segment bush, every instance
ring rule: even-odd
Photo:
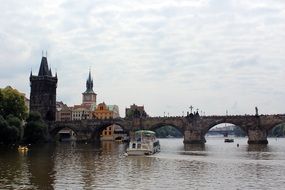
[[[21,121],[19,125],[18,123],[19,122],[15,120],[18,118],[13,118],[13,122],[18,122],[17,123],[17,126],[13,125],[10,125],[9,121],[6,121],[1,115],[0,117],[0,142],[5,144],[9,144],[16,143],[21,139],[21,133],[20,129],[21,125]],[[10,122],[12,121],[11,119]]]
[[[47,127],[41,118],[40,114],[37,112],[31,112],[28,117],[24,132],[24,138],[27,143],[34,143],[43,142],[47,140]]]

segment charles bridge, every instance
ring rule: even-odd
[[[157,117],[135,118],[130,119],[126,118],[109,119],[103,120],[96,119],[84,120],[68,121],[54,122],[49,124],[49,132],[52,139],[61,129],[68,128],[74,131],[78,141],[99,141],[101,133],[105,128],[113,124],[121,126],[125,132],[131,135],[137,130],[143,129],[154,130],[167,125],[174,127],[184,134],[184,144],[203,144],[206,142],[205,135],[211,128],[219,124],[226,123],[231,123],[241,128],[248,136],[248,144],[268,144],[267,137],[268,132],[276,126],[282,123],[285,123],[285,115],[252,115],[220,116],[202,116],[191,114],[185,117]]]
[[[97,119],[68,121],[62,122],[55,122],[56,118],[56,91],[58,79],[56,74],[53,76],[50,68],[48,67],[47,58],[43,56],[41,62],[39,72],[37,76],[30,73],[30,84],[31,88],[30,99],[30,111],[35,111],[40,113],[44,121],[48,123],[49,127],[48,128],[51,139],[62,129],[67,128],[71,129],[76,135],[77,140],[90,141],[99,141],[101,133],[105,128],[113,124],[121,126],[131,137],[135,131],[141,129],[155,130],[160,127],[168,125],[172,126],[179,130],[184,136],[184,144],[203,144],[206,142],[205,135],[210,129],[216,125],[223,123],[230,123],[240,127],[240,128],[246,132],[249,144],[268,144],[267,137],[268,131],[275,127],[277,125],[285,122],[285,115],[259,115],[257,107],[256,108],[256,115],[230,116],[200,116],[198,111],[193,115],[191,105],[191,114],[189,114],[185,117],[148,117],[143,108],[136,108],[131,118],[125,118],[101,120]],[[86,90],[83,94],[82,92],[83,100],[82,104],[91,106],[90,105],[96,101],[96,94],[93,90],[93,80],[91,77],[91,72],[86,82]]]

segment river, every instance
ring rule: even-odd
[[[266,190],[271,189],[285,189],[285,139],[279,139],[269,138],[269,144],[266,146],[248,146],[246,138],[235,138],[235,143],[224,143],[222,138],[208,137],[205,146],[192,146],[184,147],[183,143],[183,139],[160,139],[161,145],[161,152],[152,156],[142,157],[126,157],[124,154],[126,148],[126,144],[119,144],[112,142],[102,142],[101,145],[76,143],[67,143],[47,144],[39,146],[32,146],[27,153],[21,153],[15,148],[0,147],[0,189],[262,189]]]

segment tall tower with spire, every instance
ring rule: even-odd
[[[42,58],[39,71],[38,76],[34,76],[31,71],[30,78],[30,84],[31,88],[30,97],[30,111],[36,111],[40,113],[44,121],[55,121],[56,113],[56,91],[58,78],[57,80],[57,75],[56,73],[54,77],[51,70],[48,66],[47,57],[42,56]]]
[[[89,74],[88,78],[86,82],[86,91],[82,93],[82,104],[87,106],[91,106],[91,110],[92,109],[96,107],[96,98],[97,94],[93,91],[93,80],[91,76],[91,72],[89,69]]]

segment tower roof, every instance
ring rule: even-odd
[[[86,82],[86,91],[83,93],[94,93],[93,88],[93,79],[91,77],[91,71],[89,71],[89,75],[88,78]]]
[[[52,76],[51,70],[48,68],[48,64],[47,59],[46,57],[42,57],[41,63],[39,71],[38,76]]]

